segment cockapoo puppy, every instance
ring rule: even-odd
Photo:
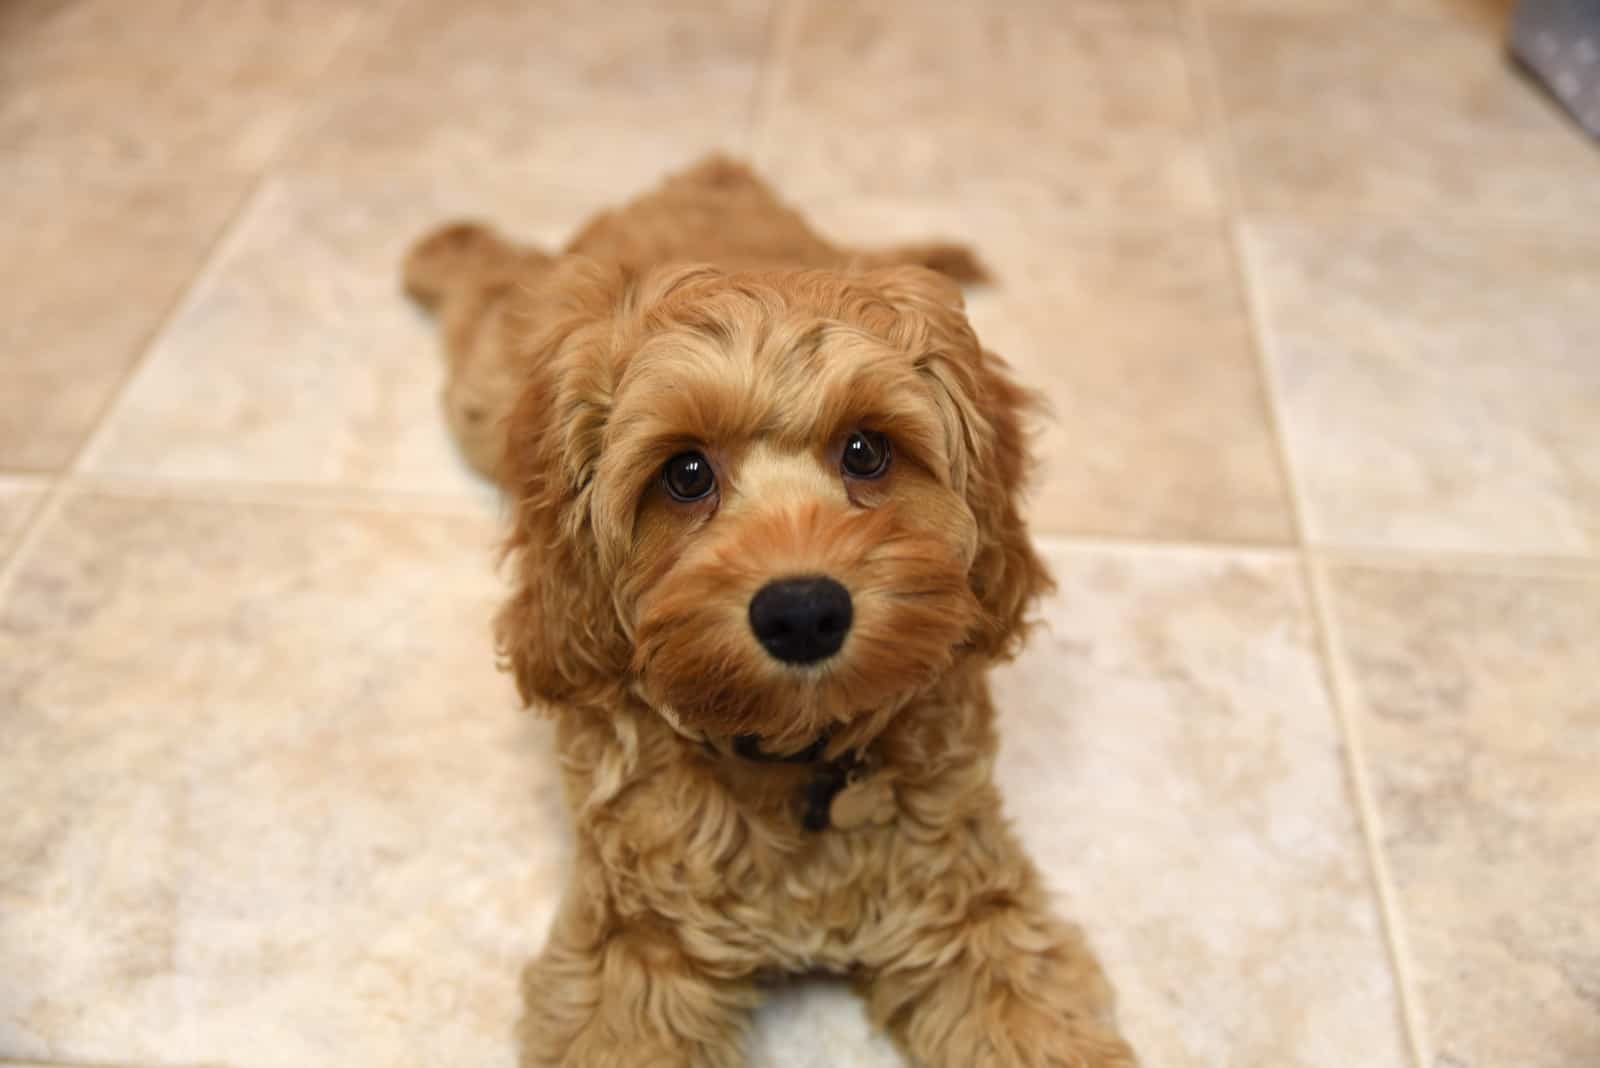
[[[445,409],[464,451],[513,501],[513,592],[497,619],[498,643],[524,697],[552,713],[577,841],[576,867],[542,955],[526,969],[522,1063],[530,1068],[729,1068],[742,1064],[741,1035],[765,984],[778,975],[819,971],[850,977],[912,1063],[927,1068],[1111,1068],[1135,1063],[1112,1020],[1110,991],[1080,932],[1051,915],[1039,875],[1007,826],[991,775],[997,736],[985,671],[1019,647],[1026,611],[1050,581],[1027,536],[1017,497],[1026,464],[1021,417],[1030,400],[970,329],[956,282],[978,279],[978,263],[960,246],[932,244],[866,252],[825,242],[743,165],[711,158],[621,209],[595,218],[557,256],[514,245],[478,224],[451,224],[420,241],[405,264],[407,290],[440,317],[450,372]]]

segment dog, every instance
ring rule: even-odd
[[[559,255],[519,246],[477,223],[451,223],[418,241],[403,266],[406,290],[439,318],[449,370],[444,411],[466,458],[503,488],[513,512],[507,548],[514,588],[496,619],[497,647],[523,698],[554,716],[565,793],[576,827],[576,864],[542,954],[526,968],[520,1041],[525,1068],[735,1068],[750,1013],[774,977],[819,972],[848,976],[911,1063],[928,1068],[1129,1068],[1136,1060],[1115,1026],[1111,991],[1080,930],[1053,917],[1039,874],[1007,825],[992,777],[997,727],[985,672],[1021,646],[1031,605],[1051,584],[1018,508],[1027,465],[1023,424],[1033,399],[973,334],[958,285],[985,275],[971,251],[947,242],[862,250],[827,242],[743,164],[711,157],[584,227]]]

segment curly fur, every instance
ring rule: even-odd
[[[1006,825],[991,777],[996,737],[985,669],[1018,649],[1028,608],[1049,583],[1018,510],[1028,396],[972,334],[956,282],[983,275],[967,250],[940,242],[874,252],[825,242],[740,164],[712,158],[588,226],[558,256],[518,247],[476,224],[448,225],[417,244],[405,266],[407,288],[440,316],[450,371],[445,411],[468,458],[502,485],[515,508],[508,546],[516,586],[496,621],[501,652],[524,697],[552,712],[579,845],[573,878],[543,954],[525,972],[524,1066],[739,1066],[741,1032],[769,977],[818,970],[849,976],[915,1065],[1119,1068],[1135,1063],[1112,1023],[1110,992],[1078,930],[1051,917],[1038,874]],[[749,632],[748,601],[768,580],[825,573],[850,589],[856,619],[838,655],[799,668],[771,658]],[[731,739],[747,733],[773,753],[795,752],[824,735],[831,754],[862,752],[892,792],[892,813],[848,830],[803,831],[795,805],[814,769],[733,756]],[[657,478],[665,461],[688,446],[704,450],[718,474],[719,494],[696,505],[672,500]],[[863,426],[887,435],[895,453],[889,475],[872,483],[844,479],[838,467],[844,437]]]

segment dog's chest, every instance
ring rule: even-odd
[[[854,788],[839,791],[842,806],[835,810],[852,829],[803,830],[798,807],[778,805],[754,814],[734,804],[709,805],[668,822],[660,815],[671,810],[665,797],[650,789],[634,800],[638,811],[658,814],[648,825],[635,816],[622,821],[601,842],[617,905],[622,914],[659,915],[682,933],[684,944],[720,964],[755,970],[847,969],[863,959],[863,947],[881,938],[885,922],[892,919],[891,901],[905,880],[896,870],[908,861],[911,849],[898,833],[893,791],[877,787],[857,793]]]
[[[706,904],[736,921],[720,930],[725,951],[743,955],[753,967],[779,966],[789,970],[820,968],[844,971],[863,960],[864,947],[880,938],[897,882],[891,869],[899,853],[893,826],[872,824],[850,830],[832,829],[810,835],[800,851],[779,853],[755,849],[747,859],[727,866],[742,877],[724,881],[725,893]]]

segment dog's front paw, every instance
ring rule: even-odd
[[[1005,1040],[996,1046],[1009,1042],[1011,1049],[996,1056],[991,1068],[1137,1068],[1137,1060],[1131,1048],[1108,1020],[1054,1013],[1031,1006],[1013,1005],[1007,1013]]]

